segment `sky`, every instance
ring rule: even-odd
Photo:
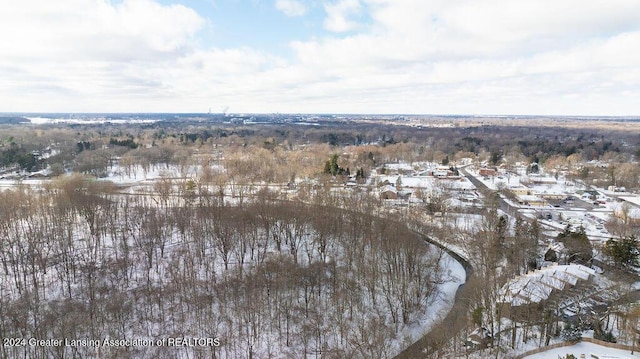
[[[0,1],[0,112],[134,112],[327,113],[640,116],[640,0],[198,0],[24,0]]]

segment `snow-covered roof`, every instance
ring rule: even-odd
[[[568,353],[591,353],[585,356],[589,358],[606,358],[610,359],[619,358],[619,359],[626,358],[633,358],[636,356],[631,356],[628,350],[618,349],[601,346],[597,344],[583,341],[571,346],[567,346],[551,349],[534,354],[531,354],[524,357],[526,359],[535,359],[556,358],[564,356]]]
[[[631,203],[635,205],[640,206],[640,196],[636,195],[637,196],[620,196],[619,198],[627,202]],[[630,207],[628,213],[629,211],[628,215],[632,218],[640,218],[640,210],[634,207]],[[622,209],[622,205],[614,202],[611,206],[614,211],[621,211]]]
[[[525,285],[518,289],[517,296],[526,301],[533,302],[537,303],[548,298],[553,290],[552,288],[541,284],[542,283],[544,275],[543,275],[538,278],[527,278]]]
[[[434,177],[414,176],[401,176],[402,187],[419,188],[439,188],[451,190],[475,190],[476,188],[466,177],[452,177],[449,179],[439,179]],[[395,183],[397,176],[380,176],[379,179],[380,182],[388,181],[390,183]]]
[[[541,201],[544,200],[539,197],[534,195],[518,195],[517,197],[522,201],[533,202]]]
[[[397,193],[397,188],[396,190],[395,186],[390,185],[386,185],[380,188],[380,193],[389,192]]]
[[[529,179],[531,182],[538,183],[549,183],[549,184],[553,183],[557,183],[557,181],[554,177],[542,176],[533,175],[529,175]]]
[[[560,252],[564,250],[565,248],[565,247],[564,243],[560,242],[554,242],[556,241],[552,242],[548,245],[548,249],[546,250],[552,250],[556,252]]]
[[[571,264],[569,265],[554,265],[519,276],[513,279],[503,286],[500,291],[501,302],[509,303],[513,306],[525,305],[531,303],[537,303],[548,298],[551,294],[553,290],[563,290],[568,285],[574,286],[580,280],[587,280],[590,276],[595,274],[594,270],[585,266],[577,264]]]
[[[571,274],[564,272],[566,271],[557,271],[559,272],[554,272],[554,276],[559,280],[569,284],[573,286],[573,285],[577,284],[578,278],[578,277],[570,275]]]
[[[401,170],[413,170],[413,168],[412,164],[408,163],[386,163],[385,162],[384,167],[388,169]]]

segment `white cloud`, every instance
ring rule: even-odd
[[[327,14],[324,24],[325,29],[334,32],[345,32],[350,31],[358,27],[358,23],[350,18],[352,15],[357,14],[361,7],[360,0],[339,0],[335,2],[328,2],[324,4],[324,8]]]
[[[332,37],[292,43],[292,47],[307,71],[316,75],[316,83],[323,84],[327,93],[343,93],[342,100],[356,104],[365,97],[370,112],[411,112],[534,113],[584,113],[589,110],[599,114],[640,114],[640,105],[630,101],[632,95],[640,96],[640,32],[640,2],[616,0],[605,8],[575,0],[528,2],[495,0],[479,1],[364,0],[373,22],[367,31],[344,37]]]
[[[286,15],[291,17],[302,16],[306,14],[308,10],[304,3],[300,1],[294,0],[276,0],[275,6],[278,10],[282,12]]]
[[[324,3],[324,27],[332,33],[290,43],[293,56],[287,59],[240,45],[224,49],[202,45],[197,38],[208,22],[189,7],[178,5],[164,6],[153,0],[127,0],[117,3],[105,0],[25,1],[0,4],[0,22],[7,31],[0,32],[0,110],[7,111],[199,111],[230,106],[232,111],[271,112],[496,113],[581,114],[640,114],[640,2],[633,0],[609,0],[606,7],[578,0],[542,0],[533,2],[521,0],[340,0]],[[292,16],[301,12],[304,2],[277,0],[278,9]]]
[[[171,87],[158,76],[159,69],[170,67],[173,60],[194,50],[196,34],[207,22],[191,9],[181,5],[164,6],[152,0],[125,0],[116,4],[103,0],[81,0],[47,1],[26,0],[15,3],[0,2],[0,21],[9,31],[0,32],[0,76],[4,78],[0,94],[5,99],[16,97],[17,101],[0,99],[0,107],[9,109],[17,105],[22,110],[55,108],[62,111],[66,105],[77,108],[81,105],[89,105],[91,101],[111,104],[119,99],[125,98],[124,102],[130,102],[132,97],[157,95]],[[116,107],[102,105],[103,109],[108,110]]]
[[[28,59],[65,60],[71,58],[118,60],[125,60],[154,57],[181,51],[189,44],[192,38],[204,25],[205,21],[193,10],[181,5],[163,6],[152,0],[126,0],[116,6],[105,0],[83,0],[49,1],[25,0],[18,3],[9,3],[3,2],[0,6],[0,22],[12,30],[0,32],[0,42],[7,45],[0,49],[3,55]]]

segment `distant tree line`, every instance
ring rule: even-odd
[[[7,133],[14,134],[14,143],[25,150],[21,154],[0,143],[0,149],[8,152],[3,155],[2,165],[13,164],[32,169],[55,165],[55,173],[73,170],[100,176],[108,173],[108,167],[114,164],[113,159],[127,157],[127,166],[139,165],[148,168],[158,161],[147,156],[157,150],[141,151],[156,147],[176,153],[191,152],[204,145],[203,154],[215,148],[224,158],[229,151],[235,155],[240,151],[257,152],[257,148],[268,149],[269,153],[259,154],[272,168],[260,171],[271,181],[289,180],[298,176],[311,177],[324,173],[335,175],[362,169],[366,173],[383,163],[427,161],[450,164],[465,157],[495,166],[503,165],[509,168],[518,163],[538,163],[538,171],[544,169],[557,175],[563,171],[571,178],[580,179],[588,183],[599,179],[601,185],[623,186],[632,189],[640,186],[640,169],[636,160],[640,147],[640,139],[629,132],[621,132],[616,130],[563,127],[538,127],[506,125],[458,126],[434,128],[420,128],[374,123],[342,121],[327,122],[322,126],[302,126],[288,123],[248,124],[214,122],[190,123],[188,128],[181,121],[163,121],[155,123],[135,125],[101,124],[90,125],[76,124],[23,128],[16,126],[7,127]],[[53,154],[36,167],[28,154],[49,147]],[[324,167],[328,157],[337,152],[335,147],[340,147],[340,165]],[[289,153],[308,151],[305,166],[298,166],[299,155]],[[598,159],[614,165],[608,169],[588,161]],[[180,156],[169,159],[173,165],[190,156]],[[235,180],[244,179],[243,176],[233,176]]]

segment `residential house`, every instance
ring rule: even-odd
[[[475,329],[471,334],[467,336],[464,346],[469,350],[480,350],[485,349],[493,345],[493,337],[491,331],[485,327]]]
[[[496,168],[492,168],[484,167],[479,169],[479,175],[482,176],[496,176],[497,174],[497,170]]]
[[[592,284],[592,280],[595,275],[595,270],[580,264],[558,265],[553,265],[513,278],[499,290],[498,295],[502,316],[518,320],[538,320],[539,315],[547,305],[552,305],[581,292]]]
[[[380,197],[381,199],[386,200],[394,200],[398,199],[398,192],[394,185],[386,185],[382,187],[381,187],[379,191]]]

